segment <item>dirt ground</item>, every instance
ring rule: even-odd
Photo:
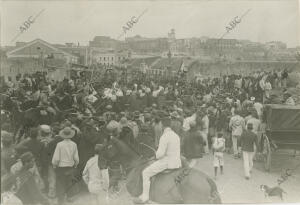
[[[246,180],[244,177],[243,167],[243,163],[242,159],[234,159],[230,154],[225,154],[225,159],[224,174],[217,177],[216,181],[223,203],[268,203],[272,202],[277,203],[283,202],[278,198],[265,198],[263,193],[260,189],[260,185],[267,185],[271,187],[276,186],[277,180],[285,169],[292,169],[297,166],[299,167],[292,172],[293,176],[283,183],[280,186],[288,193],[284,195],[284,203],[293,203],[300,202],[300,156],[292,157],[291,153],[281,152],[272,155],[272,168],[270,172],[265,172],[261,162],[255,162],[250,180]],[[195,168],[203,171],[213,178],[214,172],[212,162],[212,154],[209,154],[198,160]],[[123,182],[121,185],[121,193],[117,196],[111,198],[108,204],[119,205],[129,205],[133,204],[130,197],[127,192]],[[93,204],[90,195],[87,193],[76,197],[72,204],[76,205],[87,204]],[[285,154],[290,154],[289,156]]]

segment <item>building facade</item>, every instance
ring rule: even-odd
[[[115,49],[117,48],[119,43],[120,43],[120,41],[113,39],[107,36],[95,36],[93,40],[91,41],[89,41],[89,47],[94,48],[111,49]]]
[[[5,77],[10,77],[14,79],[15,76],[19,74],[33,73],[38,71],[42,72],[46,72],[57,79],[60,79],[56,76],[63,77],[67,75],[68,65],[72,63],[78,63],[78,57],[60,49],[53,45],[47,42],[40,39],[37,39],[27,43],[18,43],[15,48],[13,48],[3,54],[1,58],[1,75]]]
[[[77,63],[78,61],[78,57],[62,50],[58,48],[47,42],[40,39],[37,39],[18,47],[6,53],[8,59],[17,58],[32,58],[39,59],[39,58],[43,59],[51,57],[51,58],[62,59],[66,61],[66,63]]]
[[[129,48],[133,51],[139,53],[159,53],[170,50],[169,49],[169,45],[168,38],[145,38],[140,36],[136,36],[134,37],[130,37],[125,39],[125,41]]]
[[[129,50],[121,50],[107,49],[91,48],[90,50],[91,60],[90,64],[99,64],[103,66],[119,66],[126,60],[130,59],[131,57],[131,51]]]

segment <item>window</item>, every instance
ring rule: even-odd
[[[111,57],[112,62],[113,61],[113,57]]]
[[[104,62],[106,60],[105,56],[104,58]]]

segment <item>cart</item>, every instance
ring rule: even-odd
[[[261,141],[262,151],[264,163],[264,167],[266,171],[270,171],[272,158],[272,153],[280,149],[286,149],[294,151],[294,156],[296,156],[297,150],[300,150],[300,106],[293,106],[273,104],[269,104],[264,106],[264,117],[263,121],[265,121],[265,131],[262,136]]]

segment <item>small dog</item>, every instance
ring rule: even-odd
[[[266,185],[260,185],[260,188],[263,192],[264,190],[265,197],[277,196],[281,198],[282,201],[283,199],[283,193],[287,194],[282,188],[278,187],[279,186],[273,187],[271,188]]]

